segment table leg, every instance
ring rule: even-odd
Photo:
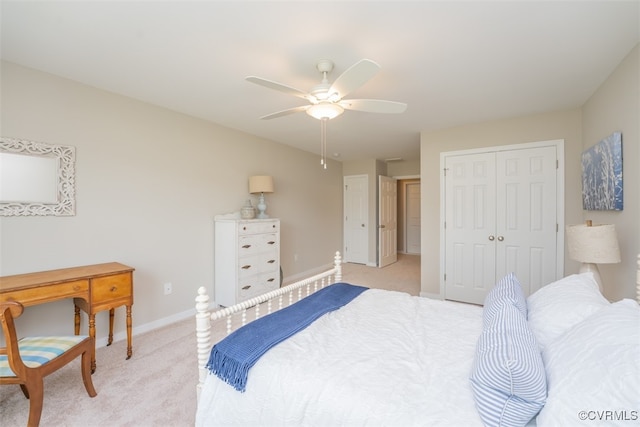
[[[127,304],[126,309],[126,318],[127,340],[127,360],[131,358],[132,354],[132,306]]]
[[[95,347],[95,339],[96,335],[95,324],[95,313],[93,314],[89,314],[89,336],[93,338],[94,338],[94,349],[91,356],[91,372],[94,373],[96,369]]]
[[[114,315],[115,310],[116,309],[112,308],[109,311],[109,331],[107,347],[111,345],[113,341],[113,335]]]
[[[73,310],[75,311],[74,316],[74,331],[75,335],[79,335],[80,333],[81,318],[80,313],[80,309],[81,308],[76,305],[74,305],[75,309]]]

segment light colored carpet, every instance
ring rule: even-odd
[[[193,426],[195,417],[196,403],[197,363],[196,359],[195,320],[188,319],[169,326],[133,337],[134,354],[130,360],[126,360],[126,340],[116,342],[111,346],[96,349],[97,370],[92,377],[98,396],[90,399],[81,381],[79,359],[45,379],[45,395],[41,426],[76,427],[155,426]],[[343,269],[343,281],[375,288],[403,291],[418,296],[420,289],[420,257],[415,255],[399,255],[399,261],[382,269],[354,264],[344,264]],[[25,426],[28,418],[28,402],[17,385],[0,386],[0,424],[7,427]],[[214,334],[220,336],[223,332],[214,327]]]

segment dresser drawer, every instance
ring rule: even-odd
[[[276,253],[279,252],[278,247],[278,235],[269,233],[267,234],[247,235],[239,237],[239,242],[238,255],[240,258],[266,252],[272,252]]]
[[[275,233],[279,231],[279,221],[275,220],[270,221],[241,221],[238,225],[238,235],[258,234],[265,233]]]
[[[238,273],[240,279],[256,274],[263,273],[271,273],[279,271],[278,253],[274,253],[272,254],[262,254],[245,258],[239,260]]]
[[[114,300],[121,298],[131,297],[132,293],[132,288],[131,275],[127,273],[104,277],[93,279],[92,294],[92,299],[94,304],[97,304]]]
[[[262,294],[269,291],[277,289],[279,286],[279,271],[277,274],[269,272],[261,274],[249,276],[245,278],[239,279],[238,300],[243,301]]]

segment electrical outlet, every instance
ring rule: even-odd
[[[164,294],[167,295],[171,294],[172,292],[172,284],[170,283],[165,283],[164,286]]]

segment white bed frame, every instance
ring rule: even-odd
[[[342,281],[341,258],[340,253],[336,252],[334,259],[334,267],[319,274],[245,301],[230,307],[214,311],[212,314],[209,310],[209,298],[204,287],[199,288],[196,300],[196,331],[199,378],[197,389],[198,399],[207,374],[206,366],[212,345],[211,323],[226,318],[226,331],[227,335],[247,323],[260,317],[260,305],[266,305],[266,314],[272,313],[292,304],[324,287]],[[640,304],[640,253],[637,257],[636,301]],[[251,320],[247,320],[247,315],[250,308],[253,313]],[[240,315],[241,320],[234,323],[233,319],[235,315]],[[277,300],[276,308],[273,302]]]
[[[207,374],[206,366],[213,343],[211,329],[212,323],[226,318],[226,335],[243,326],[249,322],[260,317],[261,306],[266,309],[266,315],[278,311],[327,286],[342,281],[342,261],[340,253],[336,252],[334,258],[334,263],[332,268],[321,273],[239,303],[229,307],[210,312],[209,304],[210,300],[205,287],[200,287],[196,299],[196,335],[199,378],[197,388],[198,399]],[[251,312],[251,320],[246,319]]]

